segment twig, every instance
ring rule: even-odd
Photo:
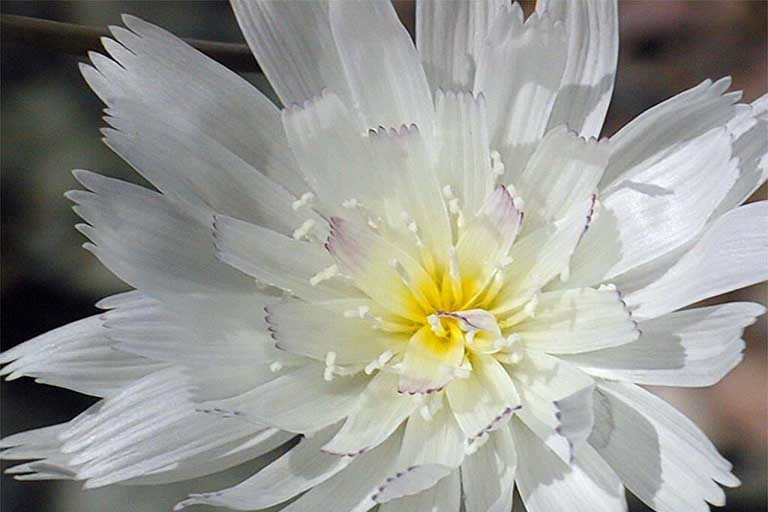
[[[96,27],[40,19],[22,16],[1,14],[0,19],[0,32],[3,44],[35,47],[83,57],[87,56],[89,50],[101,50],[100,37],[111,36],[108,30]],[[233,70],[244,72],[260,72],[260,68],[246,44],[217,42],[194,39],[184,39],[184,41],[215,60]]]

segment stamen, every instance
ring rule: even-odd
[[[388,349],[377,357],[376,359],[372,361],[364,368],[364,372],[368,375],[371,375],[373,372],[382,368],[388,363],[395,354],[390,350]]]
[[[536,309],[538,306],[539,300],[538,293],[523,307],[523,311],[527,316],[531,318],[535,318]]]
[[[306,192],[297,200],[292,203],[292,209],[297,212],[301,208],[306,206],[313,200],[315,196],[312,192]]]
[[[471,363],[466,359],[465,359],[461,366],[457,367],[453,369],[453,376],[456,378],[465,379],[470,377],[472,369]]]
[[[448,201],[448,208],[450,213],[456,215],[462,214],[461,213],[459,199],[457,198],[453,198]]]
[[[276,360],[270,364],[269,368],[272,373],[276,373],[280,371],[283,367],[283,366],[282,362]]]
[[[292,236],[295,240],[299,240],[306,239],[309,233],[315,224],[315,220],[311,219],[308,219],[298,228],[293,232]]]
[[[333,264],[328,267],[322,270],[310,278],[309,282],[311,286],[316,286],[322,282],[323,282],[339,275],[340,275],[340,271],[338,265]]]
[[[448,333],[443,326],[441,320],[437,314],[432,314],[427,317],[428,324],[429,323],[432,330],[436,335],[441,337],[446,335]]]
[[[505,173],[505,166],[501,160],[501,156],[499,152],[495,150],[490,152],[491,162],[491,171],[497,180],[501,176]]]
[[[403,266],[398,260],[393,258],[390,262],[390,264],[396,271],[401,279],[406,285],[410,287],[412,282],[406,270]]]
[[[503,269],[504,268],[510,265],[514,262],[514,258],[513,258],[509,256],[503,256],[503,257],[499,259],[499,267]]]
[[[334,376],[335,364],[336,358],[336,354],[333,350],[326,353],[325,361],[324,380],[327,381],[332,381]]]
[[[365,305],[357,306],[357,309],[348,310],[344,312],[344,317],[348,318],[372,319],[370,312],[370,307]]]
[[[344,200],[342,203],[342,207],[348,209],[353,209],[357,208],[361,206],[361,203],[355,198],[349,198],[351,199]]]

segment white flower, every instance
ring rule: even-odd
[[[688,419],[638,385],[706,386],[718,381],[742,359],[741,331],[765,310],[757,304],[739,303],[676,311],[697,301],[768,278],[768,202],[739,206],[766,178],[767,95],[749,106],[727,90],[731,80],[707,81],[646,112],[609,140],[597,141],[613,87],[618,44],[615,1],[541,2],[525,22],[520,7],[501,1],[454,3],[424,0],[417,5],[417,45],[413,45],[389,2],[235,2],[234,9],[248,41],[285,108],[282,112],[248,83],[153,25],[128,16],[103,43],[110,57],[94,54],[82,74],[108,107],[105,142],[158,188],[157,192],[83,171],[75,174],[88,191],[71,192],[91,252],[135,290],[100,302],[105,312],[44,334],[0,355],[8,378],[27,376],[103,398],[70,422],[7,437],[4,459],[37,459],[10,469],[19,479],[64,478],[82,480],[87,489],[117,483],[163,483],[213,473],[268,452],[302,433],[301,442],[266,468],[233,488],[191,496],[178,506],[205,503],[246,511],[290,501],[287,511],[410,511],[481,512],[510,510],[515,485],[530,512],[626,510],[625,487],[658,512],[700,511],[725,502],[722,486],[739,485],[730,465]]]

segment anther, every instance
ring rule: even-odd
[[[309,233],[315,224],[315,220],[311,219],[308,219],[298,228],[293,232],[292,236],[295,240],[299,240],[306,239]]]
[[[315,197],[312,192],[306,192],[297,200],[293,201],[292,206],[292,210],[296,211],[303,207],[308,205]]]
[[[335,264],[333,264],[328,267],[322,270],[310,278],[309,282],[311,286],[316,286],[321,283],[334,277],[340,275],[339,267]]]
[[[348,209],[354,209],[359,207],[360,206],[360,202],[355,198],[349,198],[351,199],[344,200],[342,203],[342,207]]]

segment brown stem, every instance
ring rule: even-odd
[[[87,56],[88,51],[101,49],[100,37],[110,36],[109,31],[101,28],[14,15],[1,14],[0,19],[0,34],[4,45],[20,45],[57,51],[76,56]],[[217,42],[194,39],[183,39],[189,44],[213,59],[233,70],[244,72],[260,72],[260,68],[246,44]]]

